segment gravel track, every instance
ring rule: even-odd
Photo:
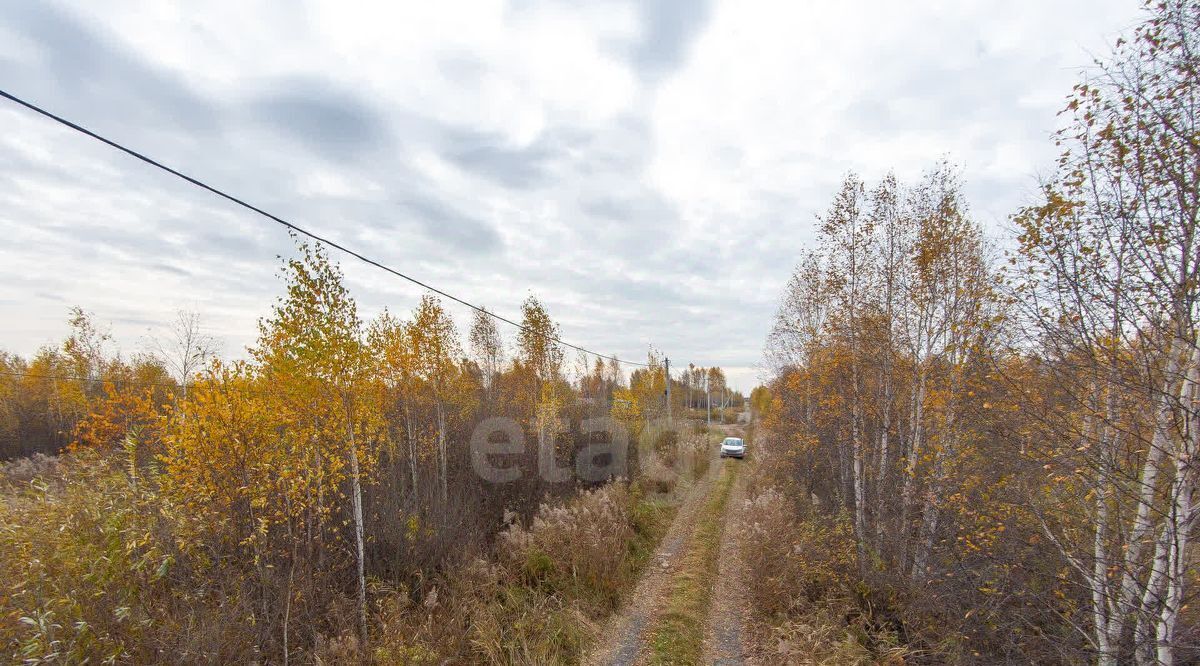
[[[664,604],[665,584],[676,570],[678,556],[694,531],[723,465],[744,463],[740,461],[716,459],[703,478],[697,481],[687,492],[672,524],[649,563],[646,571],[626,605],[605,624],[598,644],[582,662],[590,666],[634,666],[644,659],[649,629],[655,626],[656,615]],[[746,608],[741,586],[737,552],[742,506],[745,494],[745,474],[736,480],[724,514],[725,526],[719,556],[719,573],[707,621],[703,664],[746,664],[742,639]],[[726,434],[740,435],[740,427],[722,427]]]
[[[653,625],[653,619],[663,592],[663,586],[675,570],[677,557],[693,531],[720,470],[720,463],[714,462],[707,473],[687,491],[672,524],[649,563],[646,571],[626,605],[605,624],[599,643],[582,662],[592,666],[631,666],[636,663],[646,641],[646,630]]]

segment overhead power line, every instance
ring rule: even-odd
[[[131,156],[264,217],[312,240],[338,250],[352,257],[485,315],[513,326],[522,331],[531,332],[522,324],[457,297],[401,272],[334,241],[330,240],[193,177],[88,129],[1,89],[0,96],[30,110]],[[601,358],[633,366],[648,367],[646,363],[622,360],[614,356],[599,353],[551,335],[551,340],[566,347]]]

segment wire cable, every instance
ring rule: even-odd
[[[190,183],[279,224],[295,232],[408,281],[427,290],[526,332],[533,333],[524,325],[457,297],[401,272],[336,242],[321,236],[184,173],[53,113],[1,89],[0,96],[30,110]],[[569,348],[604,359],[633,366],[650,367],[645,363],[622,360],[614,356],[602,354],[566,341],[558,337],[550,336],[550,340]]]

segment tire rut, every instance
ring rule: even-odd
[[[724,530],[718,560],[718,575],[707,620],[703,664],[730,666],[752,663],[747,656],[743,638],[748,612],[748,607],[741,578],[744,569],[740,557],[740,546],[743,530],[746,473],[742,473],[736,481],[724,515]]]

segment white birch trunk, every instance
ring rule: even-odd
[[[437,404],[439,475],[440,493],[441,501],[445,504],[448,499],[448,460],[445,411],[443,403],[439,400]]]
[[[926,373],[923,369],[919,370],[910,408],[911,435],[907,455],[901,501],[900,535],[901,539],[901,570],[907,569],[909,549],[910,521],[915,500],[917,466],[919,462],[923,438],[924,398],[926,387]]]
[[[350,449],[350,457],[352,488],[352,501],[356,554],[357,593],[360,640],[365,641],[367,637],[367,609],[365,575],[364,520],[363,516],[361,474],[359,454],[355,437],[353,421],[348,419],[348,433]]]
[[[1156,624],[1156,655],[1159,662],[1165,666],[1174,665],[1177,627],[1184,598],[1190,561],[1189,546],[1196,519],[1193,497],[1196,490],[1196,481],[1193,469],[1193,458],[1197,450],[1196,440],[1200,423],[1195,411],[1200,379],[1200,348],[1193,348],[1186,379],[1180,393],[1186,414],[1186,426],[1174,458],[1175,475],[1171,489],[1172,506],[1164,530],[1163,542],[1167,545],[1166,590]]]
[[[855,504],[855,523],[857,535],[857,546],[860,568],[864,569],[867,565],[866,558],[866,541],[868,537],[865,514],[866,492],[865,485],[864,448],[861,435],[861,418],[858,413],[860,409],[856,408],[852,417],[852,439],[853,473]]]
[[[404,404],[405,427],[406,439],[408,450],[408,456],[410,465],[412,492],[415,495],[418,491],[417,455],[413,426],[413,421],[409,404],[407,399]]]

